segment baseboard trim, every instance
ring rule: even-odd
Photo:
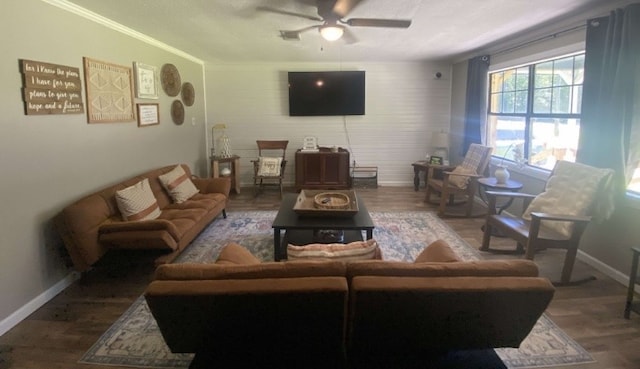
[[[620,283],[624,286],[628,286],[629,280],[629,276],[617,270],[606,264],[586,253],[580,250],[578,250],[577,258],[592,267],[611,278]],[[635,292],[640,293],[640,286],[636,284],[635,288]]]
[[[80,278],[80,273],[76,272],[71,272],[71,273],[20,308],[4,319],[0,323],[0,336],[3,335],[15,326],[49,301],[72,284],[72,283]]]

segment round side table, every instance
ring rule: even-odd
[[[485,191],[499,191],[518,192],[523,188],[523,184],[517,181],[511,179],[507,180],[505,184],[498,184],[496,177],[485,177],[478,179],[480,196],[483,201],[488,205],[488,201],[486,196]],[[513,203],[513,198],[508,199],[510,200],[496,206],[496,213],[499,214]]]

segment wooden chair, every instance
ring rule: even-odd
[[[586,228],[598,209],[603,209],[602,204],[608,202],[606,193],[610,185],[613,171],[609,169],[601,169],[565,161],[558,161],[547,182],[543,193],[536,195],[522,193],[487,191],[488,206],[489,212],[486,218],[482,245],[480,251],[490,251],[490,240],[494,231],[505,237],[515,240],[517,245],[513,252],[524,253],[527,259],[533,260],[536,252],[545,249],[567,249],[559,283],[555,281],[555,285],[567,285],[581,283],[595,278],[589,277],[571,282],[571,276],[580,240]],[[496,214],[496,199],[499,197],[522,199],[524,211],[522,217],[515,217],[505,214]]]
[[[462,163],[458,166],[449,166],[431,165],[427,171],[426,188],[427,190],[425,200],[432,203],[431,196],[435,192],[440,194],[438,211],[438,215],[443,216],[455,216],[460,214],[446,213],[447,208],[460,203],[455,201],[456,197],[463,196],[462,202],[466,202],[466,210],[463,216],[468,217],[472,216],[473,205],[475,196],[478,190],[478,186],[477,179],[483,177],[491,157],[492,148],[476,144],[471,144],[467,153]]]
[[[260,191],[267,185],[278,186],[280,190],[280,196],[282,199],[283,189],[283,181],[286,165],[286,150],[289,140],[257,140],[258,152],[258,159],[252,161],[254,168],[254,196],[257,196]]]

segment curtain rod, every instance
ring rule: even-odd
[[[559,36],[564,34],[569,33],[586,28],[587,27],[586,23],[581,25],[575,26],[567,29],[556,32],[552,34],[537,38],[533,40],[527,41],[518,45],[499,50],[490,55],[498,55],[514,51],[519,49],[545,40],[557,38]]]

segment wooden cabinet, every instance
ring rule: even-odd
[[[349,164],[350,160],[350,154],[346,149],[339,148],[337,152],[333,152],[328,148],[320,148],[320,152],[307,152],[297,151],[295,157],[295,186],[297,190],[306,189],[346,189],[350,188]]]

